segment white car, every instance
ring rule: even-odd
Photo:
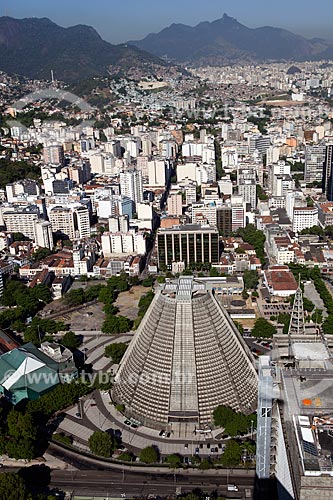
[[[229,491],[238,492],[239,490],[237,486],[232,484],[228,484],[230,485],[227,485],[227,490]]]

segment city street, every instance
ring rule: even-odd
[[[131,472],[91,471],[52,471],[51,476],[51,486],[57,488],[71,492],[77,495],[103,495],[113,498],[131,498],[139,495],[141,496],[152,495],[160,496],[163,491],[163,496],[175,494],[177,489],[183,493],[190,492],[196,488],[202,489],[208,493],[215,491],[220,495],[228,496],[226,498],[239,498],[240,495],[245,496],[245,489],[253,493],[254,477],[253,473],[241,476],[223,471],[223,474],[213,475],[208,472],[201,472],[194,474],[177,474],[170,471],[163,473],[155,474],[147,473],[147,474]],[[240,490],[236,493],[227,491],[227,484],[235,484]]]

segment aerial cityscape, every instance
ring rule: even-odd
[[[0,500],[109,500],[119,499],[222,500],[226,499],[283,500],[333,499],[333,35],[328,22],[333,6],[324,0],[306,10],[300,1],[269,7],[261,1],[247,2],[213,1],[207,6],[194,2],[159,4],[146,0],[140,5],[100,0],[93,6],[84,1],[18,2],[0,8]]]

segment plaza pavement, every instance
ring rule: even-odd
[[[59,425],[57,432],[65,432],[73,437],[74,444],[78,444],[80,448],[87,449],[88,440],[91,434],[96,430],[101,430],[106,431],[111,429],[120,431],[124,446],[132,451],[137,452],[143,448],[153,445],[157,445],[162,455],[169,455],[175,453],[179,453],[186,456],[191,456],[195,454],[196,448],[203,444],[203,448],[200,448],[200,455],[210,455],[210,447],[207,449],[207,442],[213,447],[217,446],[216,435],[221,431],[215,430],[211,433],[206,435],[193,433],[190,429],[185,437],[177,440],[175,435],[171,434],[170,438],[161,438],[158,431],[141,426],[136,429],[132,429],[125,424],[125,417],[117,411],[112,402],[108,393],[96,391],[92,397],[86,398],[83,403],[83,419],[76,417],[78,410],[77,406],[73,407],[66,413],[66,417]]]

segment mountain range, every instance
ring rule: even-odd
[[[203,22],[193,27],[182,24],[173,24],[158,33],[150,34],[142,40],[127,42],[131,45],[151,53],[159,57],[165,57],[169,60],[182,63],[209,64],[216,65],[250,61],[272,61],[291,60],[296,61],[333,59],[333,45],[320,38],[309,39],[286,30],[269,26],[252,29],[247,27],[225,13],[222,18],[212,22]]]
[[[14,73],[23,76],[34,79],[50,79],[50,73],[52,68],[57,79],[67,81],[76,81],[96,76],[105,76],[134,68],[139,69],[148,73],[150,67],[166,65],[159,58],[133,46],[121,45],[113,45],[103,40],[100,36],[92,27],[81,25],[65,28],[59,26],[46,18],[36,18],[16,19],[8,17],[0,17],[0,70],[10,74]]]
[[[296,61],[333,59],[333,45],[320,38],[308,39],[279,28],[267,27],[252,29],[241,24],[235,19],[225,14],[221,19],[211,22],[203,22],[194,27],[181,24],[174,24],[158,33],[149,35],[141,41],[131,41],[126,44],[114,45],[103,40],[97,32],[90,26],[81,25],[65,28],[59,26],[46,18],[36,18],[16,19],[8,17],[0,17],[0,70],[10,74],[16,74],[34,79],[50,79],[51,69],[57,79],[71,82],[75,82],[92,77],[125,74],[138,77],[156,73],[158,69],[173,71],[172,67],[162,59],[166,56],[169,61],[180,63],[221,65],[234,63],[290,60]]]

